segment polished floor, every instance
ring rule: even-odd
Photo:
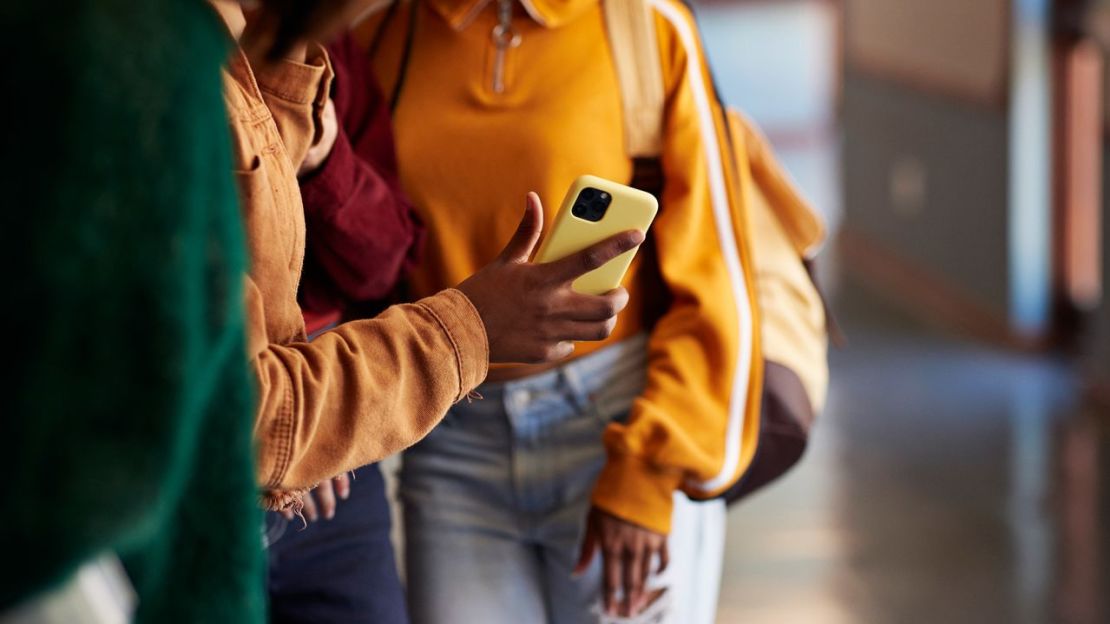
[[[1110,622],[1107,605],[1110,515],[1110,415],[1082,405],[1077,374],[1065,361],[1000,352],[917,325],[859,287],[847,284],[835,299],[851,340],[849,348],[832,354],[830,398],[803,463],[778,484],[731,510],[719,618],[721,623],[1076,623]]]
[[[916,323],[857,284],[845,282],[832,299],[851,340],[850,348],[832,354],[830,402],[813,433],[811,448],[801,464],[782,481],[731,510],[718,622],[729,624],[945,624],[1110,623],[1110,415],[1082,405],[1078,372],[1065,361],[996,351]],[[831,3],[815,0],[787,2],[705,3],[698,6],[703,35],[725,99],[748,112],[768,132],[785,164],[834,229],[841,216],[839,134],[835,127],[836,18]],[[836,278],[835,253],[824,256],[825,278]]]

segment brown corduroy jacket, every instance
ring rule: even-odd
[[[450,289],[408,305],[394,306],[377,318],[346,323],[308,342],[296,297],[305,248],[305,218],[295,171],[318,136],[319,116],[327,97],[331,73],[325,51],[317,47],[304,63],[285,61],[253,69],[240,50],[233,52],[223,76],[251,268],[246,282],[250,359],[258,379],[258,408],[256,414],[257,476],[267,508],[285,508],[295,503],[301,493],[322,480],[391,455],[416,442],[435,426],[452,404],[462,399],[487,376],[488,341],[478,312],[461,292]],[[241,31],[242,13],[236,3],[212,2],[233,33]]]

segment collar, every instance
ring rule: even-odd
[[[578,17],[597,4],[599,0],[518,0],[528,14],[536,23],[549,28],[556,28],[569,22]],[[498,0],[427,0],[434,10],[440,15],[456,30],[461,30],[470,25],[483,9]]]

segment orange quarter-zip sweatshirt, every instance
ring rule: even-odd
[[[407,3],[395,11],[378,44],[374,67],[387,94],[396,86],[413,14],[411,53],[394,119],[401,180],[427,229],[427,256],[412,280],[418,297],[455,285],[494,258],[517,225],[525,192],[536,190],[543,199],[549,223],[572,180],[585,173],[628,183],[634,169],[624,145],[621,99],[598,0],[531,0],[506,6],[495,0],[426,0],[411,14]],[[603,434],[608,457],[593,494],[593,502],[605,511],[660,532],[669,532],[673,493],[678,489],[697,497],[713,496],[740,476],[742,439],[758,430],[750,426],[753,391],[759,390],[752,282],[733,222],[732,182],[726,170],[724,128],[692,16],[678,0],[650,0],[659,41],[666,95],[662,156],[664,187],[659,214],[626,281],[632,299],[608,342],[578,344],[576,357],[649,330],[647,385],[625,422],[611,424]],[[355,37],[368,48],[385,13],[378,11],[355,27]],[[491,378],[519,377],[536,371],[531,367],[491,370]]]

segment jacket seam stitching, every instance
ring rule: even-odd
[[[260,86],[260,92],[283,100],[289,103],[303,106],[306,105],[315,105],[316,97],[314,96],[307,98],[297,94],[290,90],[286,90],[278,87],[266,87]]]
[[[455,401],[461,400],[464,390],[463,359],[457,342],[453,334],[447,325],[438,313],[431,307],[421,302],[416,304],[428,312],[439,325],[447,336],[448,340],[451,345],[455,356],[457,373],[458,389]]]
[[[292,405],[293,401],[291,388],[287,386],[284,391],[282,410],[283,416],[278,434],[279,453],[278,460],[269,486],[277,489],[287,471],[291,460],[292,451],[291,447],[293,423],[293,414]]]

